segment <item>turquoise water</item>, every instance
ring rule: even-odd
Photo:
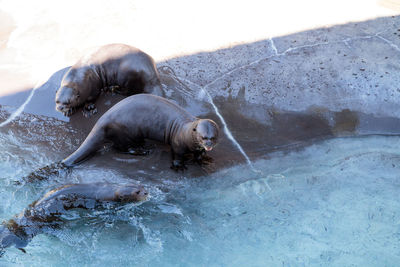
[[[139,205],[125,205],[97,211],[72,211],[64,216],[66,223],[62,229],[36,236],[26,248],[27,254],[11,247],[0,260],[0,266],[244,266],[307,266],[311,265],[356,266],[396,266],[400,260],[400,200],[398,196],[400,187],[400,137],[371,136],[355,138],[339,138],[320,142],[296,151],[276,152],[254,163],[255,168],[262,171],[263,175],[255,174],[245,165],[224,169],[205,177],[194,178],[182,176],[178,179],[164,179],[157,183],[141,178],[139,182],[150,191],[151,199]],[[1,135],[0,170],[0,219],[5,220],[22,211],[29,203],[38,198],[57,182],[20,187],[13,185],[12,181],[32,168],[30,160],[38,160],[41,150],[34,145],[22,144],[10,135]],[[82,179],[127,182],[133,180],[117,170],[103,169],[89,165],[85,168],[76,168],[67,180],[78,181]],[[21,153],[21,146],[27,152]]]

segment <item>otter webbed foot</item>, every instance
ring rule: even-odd
[[[183,171],[187,169],[188,168],[184,165],[184,161],[182,160],[174,160],[173,159],[172,164],[170,168],[176,171],[180,171],[179,170]]]
[[[86,103],[82,111],[84,116],[87,118],[97,113],[97,109],[94,103]]]
[[[184,163],[184,153],[176,153],[173,149],[172,152],[172,164],[170,168],[176,171],[180,171],[178,170],[185,171],[183,170],[187,169]]]

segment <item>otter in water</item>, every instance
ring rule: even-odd
[[[86,117],[97,112],[94,103],[103,89],[112,88],[112,91],[124,95],[130,95],[140,93],[148,93],[163,96],[163,92],[160,81],[159,75],[154,61],[149,55],[134,47],[123,44],[109,44],[99,48],[88,56],[82,58],[67,71],[62,80],[60,88],[57,91],[55,99],[56,105],[56,110],[60,111],[66,116],[72,115],[78,107],[84,106],[83,112]]]
[[[219,128],[214,121],[207,119],[202,119],[194,117],[182,108],[168,100],[158,96],[147,94],[138,94],[126,98],[115,105],[102,116],[97,122],[85,140],[75,152],[61,162],[67,166],[72,166],[86,159],[97,151],[107,142],[112,142],[114,147],[124,152],[134,151],[135,146],[142,143],[144,139],[149,139],[163,142],[171,146],[172,156],[172,168],[177,170],[184,168],[184,154],[191,152],[194,153],[195,159],[200,161],[206,151],[211,151],[218,141],[219,132]]]
[[[121,185],[105,183],[96,183],[92,184],[71,184],[60,187],[50,191],[37,201],[30,204],[28,208],[14,218],[0,225],[0,256],[4,253],[4,249],[8,247],[13,246],[25,252],[24,248],[34,236],[43,233],[44,229],[49,228],[59,228],[62,224],[61,215],[65,214],[68,210],[76,208],[91,209],[98,207],[105,202],[118,202],[123,203],[144,201],[148,195],[147,191],[141,186],[133,185]]]

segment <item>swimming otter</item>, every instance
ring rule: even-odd
[[[147,191],[142,186],[132,185],[121,185],[105,183],[95,183],[93,184],[71,184],[60,187],[50,191],[44,195],[41,199],[30,204],[28,208],[14,218],[0,225],[0,256],[4,253],[4,249],[13,245],[24,252],[24,248],[34,236],[43,233],[45,228],[59,228],[62,224],[61,215],[65,214],[68,210],[76,208],[89,209],[93,209],[105,202],[118,202],[123,203],[144,201],[148,195]]]

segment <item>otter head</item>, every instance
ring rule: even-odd
[[[6,248],[11,247],[9,246],[14,246],[19,249],[25,252],[22,248],[26,246],[27,246],[27,240],[25,240],[19,237],[11,231],[9,230],[7,226],[1,224],[0,229],[0,258],[4,253]],[[10,220],[7,224],[11,223],[15,224],[14,220]]]
[[[2,225],[0,229],[0,250],[4,250],[4,249],[13,245],[17,243],[17,238],[14,234],[10,232],[8,228]]]
[[[115,192],[116,201],[125,202],[138,202],[146,200],[148,196],[148,192],[141,186],[129,185],[120,188]]]
[[[217,144],[219,132],[219,128],[217,124],[213,121],[208,119],[200,119],[197,123],[197,124],[193,129],[193,130],[195,141],[200,147],[205,149],[207,151],[211,151],[216,144]]]
[[[56,101],[56,110],[57,110],[63,113],[68,116],[72,114],[72,112],[73,108],[77,106],[77,103],[79,103],[79,95],[73,88],[65,86],[61,86],[58,90],[56,94],[55,103]]]

